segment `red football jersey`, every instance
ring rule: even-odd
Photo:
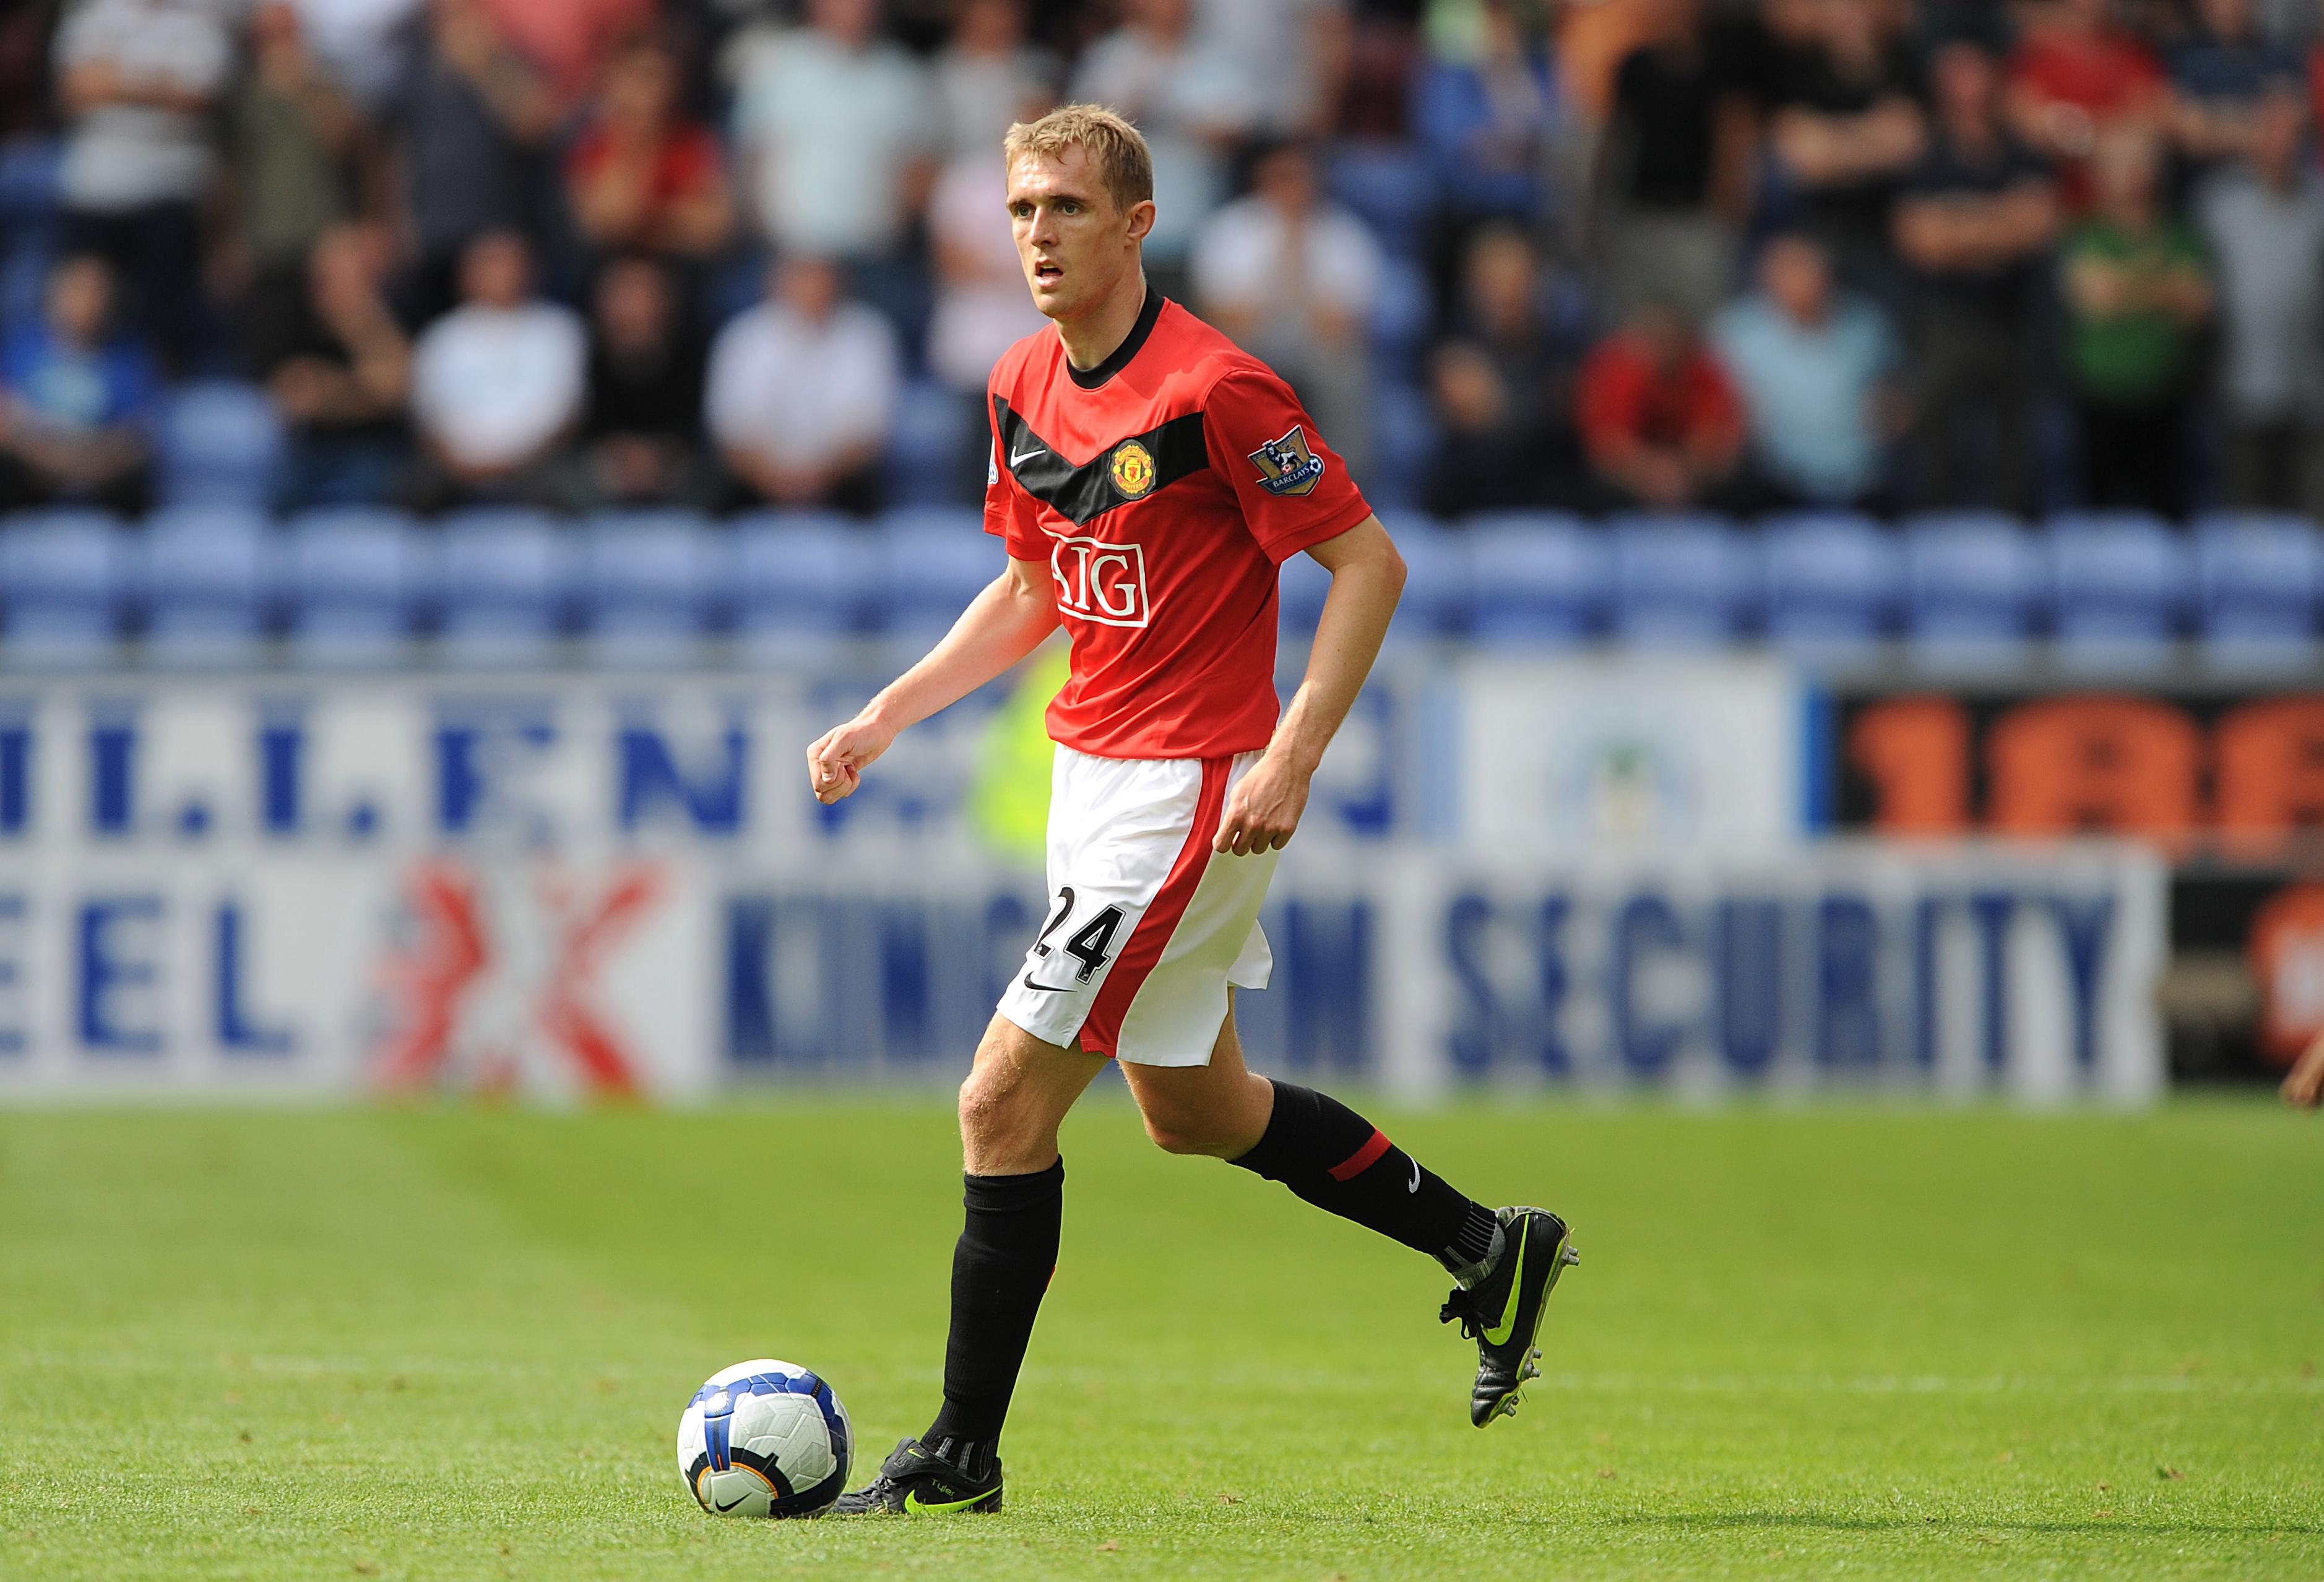
[[[985,500],[986,530],[1005,539],[1012,558],[1048,560],[1071,649],[1070,677],[1047,712],[1052,738],[1084,753],[1115,758],[1214,758],[1266,746],[1278,715],[1274,680],[1279,561],[1362,523],[1371,510],[1284,380],[1185,309],[1150,291],[1136,326],[1120,348],[1094,369],[1074,371],[1055,330],[1046,328],[1017,343],[996,364],[988,390],[994,447]]]

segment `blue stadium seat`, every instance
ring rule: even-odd
[[[2111,670],[2159,664],[2172,656],[2192,569],[2186,544],[2168,525],[2154,517],[2131,513],[2077,513],[2053,517],[2048,525],[2055,634],[2061,663],[2070,668]]]
[[[2037,545],[2015,518],[1995,513],[1941,513],[1914,517],[1903,530],[1908,641],[1918,661],[1945,669],[2006,669],[2024,662],[2038,614],[2045,603],[2049,578]]]
[[[1448,529],[1430,517],[1399,515],[1391,532],[1407,569],[1406,583],[1389,634],[1390,641],[1406,642],[1459,636],[1467,631],[1472,618],[1475,591],[1473,541],[1467,533]]]
[[[1895,541],[1878,523],[1853,513],[1803,513],[1769,521],[1761,528],[1761,550],[1766,577],[1766,631],[1770,643],[1803,658],[1847,661],[1870,657],[1888,634],[1903,585],[1903,557]]]
[[[1436,205],[1435,185],[1427,159],[1411,145],[1398,142],[1367,142],[1341,144],[1330,153],[1323,176],[1329,194],[1365,221],[1382,245],[1393,253],[1412,255],[1419,253]]]
[[[611,513],[591,520],[583,530],[579,597],[591,661],[607,668],[678,667],[697,661],[714,627],[723,595],[732,583],[731,542],[694,513],[667,512]]]
[[[852,519],[835,515],[767,512],[746,516],[734,523],[736,607],[735,624],[744,655],[752,663],[779,663],[811,655],[863,631],[879,597],[881,585],[881,538],[876,530]]]
[[[1756,557],[1741,532],[1725,519],[1706,515],[1634,513],[1612,518],[1608,524],[1614,560],[1614,629],[1618,636],[1630,643],[1657,646],[1713,646],[1731,642],[1743,632],[1757,605],[1761,579]]]
[[[1422,266],[1412,260],[1391,256],[1381,274],[1379,294],[1374,304],[1368,333],[1380,370],[1392,375],[1406,377],[1418,374],[1420,359],[1431,336],[1435,309],[1433,289]]]
[[[2313,664],[2317,657],[2318,597],[2324,585],[2324,544],[2314,524],[2302,516],[2223,513],[2200,518],[2193,528],[2198,623],[2207,663],[2229,670],[2296,670]]]
[[[447,663],[463,667],[537,667],[555,661],[571,579],[574,549],[553,519],[542,513],[519,509],[476,509],[449,514],[440,521],[442,570],[438,653]]]
[[[7,669],[61,669],[104,664],[117,657],[117,639],[134,589],[134,563],[124,530],[110,514],[86,510],[59,509],[17,514],[0,521],[0,604],[5,607],[5,662]]]
[[[932,642],[948,628],[978,593],[1005,568],[1008,553],[999,539],[983,532],[981,511],[972,507],[942,508],[926,507],[892,512],[884,516],[881,551],[884,626],[890,634],[913,643]]]
[[[315,511],[298,516],[288,525],[283,580],[288,652],[298,664],[324,669],[386,668],[408,661],[410,643],[435,593],[435,535],[398,512],[349,506]]]
[[[880,467],[887,498],[899,506],[949,504],[960,499],[964,484],[982,473],[971,474],[967,451],[978,444],[982,431],[973,428],[977,403],[960,393],[933,381],[908,382],[900,389],[892,430]]]
[[[143,643],[148,662],[169,669],[235,667],[253,664],[262,657],[276,593],[281,546],[269,519],[255,509],[225,506],[180,506],[156,512],[146,523],[142,543],[146,616]]]
[[[1464,530],[1471,585],[1471,635],[1479,643],[1492,646],[1570,645],[1589,640],[1600,629],[1612,600],[1612,558],[1603,533],[1572,517],[1547,513],[1495,513],[1472,515]]]
[[[159,489],[163,501],[174,504],[217,504],[263,508],[272,497],[282,442],[281,429],[269,400],[259,387],[234,381],[214,380],[185,384],[167,403],[159,439]]]

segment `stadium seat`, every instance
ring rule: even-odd
[[[2318,594],[2324,582],[2324,544],[2315,525],[2302,516],[2218,513],[2197,521],[2191,536],[2196,567],[2197,620],[2207,665],[2231,670],[2298,670],[2313,664],[2317,657]]]
[[[732,584],[731,541],[693,512],[669,512],[611,513],[594,519],[582,530],[579,600],[590,661],[604,668],[667,668],[696,662],[714,627],[724,592]]]
[[[1771,643],[1804,659],[1850,661],[1873,657],[1890,630],[1903,582],[1903,557],[1895,541],[1878,523],[1853,513],[1805,513],[1770,520],[1761,528],[1761,550],[1766,579],[1766,632]]]
[[[118,638],[134,590],[134,565],[126,534],[115,517],[93,510],[57,509],[14,515],[0,521],[0,603],[5,606],[5,664],[8,669],[62,669],[105,664],[116,659]]]
[[[1426,393],[1417,385],[1393,379],[1383,379],[1375,388],[1372,460],[1368,474],[1359,480],[1365,495],[1386,513],[1418,504],[1426,486],[1428,471],[1437,447],[1436,425]],[[1404,518],[1397,514],[1389,523],[1392,532]]]
[[[952,504],[962,499],[964,489],[982,476],[981,468],[973,472],[969,452],[977,446],[981,431],[975,425],[976,402],[954,390],[931,380],[908,383],[899,391],[893,428],[880,468],[887,498],[899,506]]]
[[[1644,645],[1686,647],[1713,646],[1733,641],[1743,632],[1757,602],[1760,580],[1756,555],[1739,531],[1722,518],[1702,515],[1636,513],[1615,517],[1608,524],[1614,565],[1613,629],[1625,641]]]
[[[159,490],[169,504],[209,504],[263,508],[272,497],[282,442],[281,427],[269,399],[258,386],[234,381],[210,380],[184,385],[167,403],[159,439]]]
[[[145,612],[143,647],[148,663],[167,670],[253,665],[263,657],[280,562],[279,543],[270,521],[256,509],[226,506],[180,506],[156,512],[146,523],[141,542]]]
[[[1425,517],[1400,515],[1392,532],[1407,569],[1407,580],[1388,636],[1392,642],[1423,641],[1462,635],[1471,624],[1474,604],[1473,545],[1470,537]]]
[[[948,629],[975,596],[1001,572],[1008,556],[1000,541],[983,532],[981,512],[973,507],[904,509],[888,513],[882,522],[881,564],[882,618],[886,632],[909,644],[932,642]]]
[[[447,515],[439,523],[442,574],[438,654],[447,663],[461,667],[533,667],[556,661],[574,557],[572,546],[555,522],[544,513],[522,509],[475,509]]]
[[[1599,632],[1611,600],[1613,563],[1603,534],[1573,518],[1548,513],[1497,513],[1473,515],[1461,532],[1465,540],[1471,587],[1470,633],[1475,641],[1489,646],[1569,645],[1584,642]]]
[[[2049,523],[2048,539],[2052,571],[2054,629],[2061,665],[2076,670],[2116,670],[2145,667],[2166,661],[2174,652],[2179,617],[2186,605],[2191,567],[2186,544],[2172,529],[2156,518],[2133,513],[2087,513],[2059,515]]]
[[[365,508],[338,508],[306,513],[288,524],[283,584],[288,654],[298,664],[327,669],[383,668],[404,662],[434,590],[435,535],[400,513]]]
[[[742,652],[750,663],[779,663],[810,656],[864,630],[881,593],[880,533],[861,522],[835,515],[768,512],[744,517],[734,523],[736,607],[735,623]]]
[[[1366,142],[1343,144],[1333,151],[1326,163],[1324,180],[1329,194],[1364,220],[1382,246],[1393,254],[1416,256],[1421,249],[1436,202],[1435,186],[1427,159],[1409,144],[1392,142]]]
[[[1938,513],[1914,518],[1903,532],[1907,640],[1917,663],[1947,670],[2006,669],[2024,662],[2037,616],[2045,601],[2048,578],[2036,543],[2014,517],[1990,513]]]
[[[1382,272],[1369,330],[1378,368],[1391,376],[1407,378],[1416,375],[1432,332],[1434,311],[1434,291],[1423,268],[1413,260],[1391,256]]]

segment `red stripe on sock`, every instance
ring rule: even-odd
[[[1329,1170],[1329,1173],[1336,1180],[1344,1182],[1370,1167],[1388,1151],[1392,1144],[1384,1133],[1375,1127],[1368,1141],[1345,1161]]]
[[[1080,1041],[1085,1051],[1114,1056],[1123,1016],[1161,955],[1192,899],[1209,860],[1221,821],[1231,757],[1203,760],[1202,779],[1193,825],[1170,872],[1139,921],[1105,980],[1081,1030]]]

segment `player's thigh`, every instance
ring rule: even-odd
[[[1267,1079],[1249,1071],[1241,1053],[1231,1004],[1207,1065],[1167,1067],[1124,1061],[1120,1067],[1152,1140],[1169,1152],[1235,1158],[1256,1145],[1266,1128],[1272,1109],[1272,1087]]]
[[[1102,1058],[1042,1041],[996,1013],[977,1049],[972,1071],[961,1087],[959,1110],[964,1152],[971,1173],[1014,1173],[1046,1169],[1055,1156],[1056,1132],[1063,1118],[1105,1063]]]

